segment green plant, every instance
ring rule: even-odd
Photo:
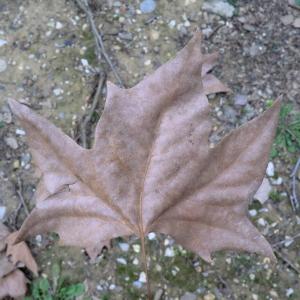
[[[26,297],[25,300],[72,300],[79,296],[83,295],[85,291],[85,287],[82,283],[74,284],[68,284],[65,279],[61,274],[60,266],[58,264],[54,264],[52,268],[52,278],[50,282],[47,278],[39,278],[33,281],[30,287],[30,296]]]
[[[293,106],[290,104],[283,104],[281,108],[276,136],[271,153],[271,157],[273,158],[279,155],[283,151],[287,151],[291,153],[295,153],[300,146],[300,113],[293,112]]]

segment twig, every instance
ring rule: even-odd
[[[103,39],[102,37],[103,35],[100,30],[98,30],[94,20],[94,18],[87,0],[75,0],[78,5],[85,13],[87,17],[91,27],[93,35],[94,35],[96,45],[98,60],[100,61],[102,55],[111,69],[116,79],[121,87],[124,87],[124,85],[110,58],[105,49]]]
[[[297,273],[300,274],[300,270],[288,259],[285,257],[278,251],[274,249],[274,253],[283,261],[292,269]]]
[[[206,40],[211,40],[213,37],[219,30],[220,29],[225,25],[223,24],[221,24],[215,28],[211,34],[208,35],[210,36],[207,36]]]
[[[91,108],[89,112],[85,117],[81,124],[80,129],[81,134],[80,134],[82,145],[83,147],[87,148],[87,140],[86,129],[88,124],[91,120],[93,114],[96,108],[99,101],[99,97],[102,90],[104,86],[105,79],[105,75],[104,74],[100,74],[100,78],[98,84],[97,89],[94,96]]]
[[[21,203],[21,205],[22,205],[27,216],[30,214],[27,206],[23,196],[22,182],[20,178],[18,176],[17,181],[18,179],[17,185],[17,189],[16,191]]]
[[[281,245],[289,241],[296,239],[300,237],[300,233],[298,234],[297,234],[294,236],[287,239],[285,239],[281,241],[277,242],[273,244],[272,243],[272,247],[280,246]]]
[[[290,177],[292,178],[291,187],[292,189],[292,193],[290,197],[291,204],[294,211],[296,211],[299,209],[300,205],[300,204],[299,200],[297,196],[296,185],[297,180],[296,179],[297,175],[300,165],[300,158],[299,158],[292,172]]]
[[[300,7],[295,4],[295,5],[291,3],[289,3],[288,6],[295,9],[300,10]]]

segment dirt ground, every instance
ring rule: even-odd
[[[227,95],[214,95],[210,97],[212,116],[214,124],[211,142],[217,142],[226,133],[262,112],[271,101],[282,95],[284,103],[292,105],[292,112],[300,112],[300,50],[299,7],[288,5],[288,1],[281,0],[267,1],[229,1],[236,5],[233,17],[223,17],[202,9],[202,1],[192,0],[157,0],[155,10],[145,14],[140,7],[141,1],[106,1],[92,0],[91,4],[97,25],[101,28],[106,49],[125,86],[129,88],[170,58],[185,45],[192,35],[194,28],[200,28],[204,36],[203,50],[220,52],[220,63],[213,72],[234,91]],[[26,103],[80,142],[78,127],[83,117],[89,109],[97,80],[96,72],[106,72],[109,80],[117,82],[104,60],[99,65],[95,52],[95,43],[86,17],[74,1],[60,0],[53,1],[31,0],[0,0],[0,214],[3,222],[13,230],[18,229],[27,215],[20,203],[19,188],[30,211],[34,206],[34,193],[38,179],[35,174],[26,142],[26,134],[12,115],[7,104],[7,98],[13,98]],[[299,148],[292,153],[280,147],[279,152],[271,159],[276,171],[267,174],[273,190],[265,203],[254,201],[249,206],[250,218],[273,246],[279,262],[272,265],[268,259],[247,253],[223,252],[214,254],[214,263],[209,265],[193,254],[184,250],[169,237],[158,235],[149,236],[147,246],[151,255],[151,284],[157,299],[207,300],[220,299],[300,299],[300,216],[290,203],[291,181],[290,175],[299,156]],[[114,240],[111,248],[98,257],[96,262],[91,262],[82,250],[58,246],[54,234],[34,237],[28,242],[40,266],[41,276],[51,276],[51,266],[55,263],[61,264],[63,274],[68,277],[70,282],[83,282],[86,286],[86,299],[145,299],[145,285],[141,279],[140,254],[140,242],[135,238]],[[105,92],[103,90],[102,101],[95,112],[87,135],[90,144],[94,125],[99,118],[105,101]]]

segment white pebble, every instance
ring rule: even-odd
[[[294,293],[294,289],[292,288],[288,288],[286,291],[286,296],[289,297]]]
[[[4,40],[2,39],[0,39],[0,40],[0,47],[4,46],[4,45],[8,43]]]
[[[0,206],[0,220],[3,220],[5,216],[6,212],[6,207],[4,206]]]
[[[262,218],[259,218],[257,222],[258,224],[262,226],[266,226],[267,224],[266,220]]]
[[[273,162],[270,161],[267,166],[266,173],[267,176],[272,177],[275,175],[275,168]]]
[[[129,244],[125,243],[119,243],[119,246],[122,251],[127,252],[129,249]]]
[[[23,136],[26,135],[26,132],[22,129],[17,128],[15,132],[16,132],[16,136],[17,135]]]
[[[140,245],[134,244],[133,247],[134,252],[139,253],[140,251]]]
[[[165,249],[165,254],[163,254],[167,257],[174,257],[175,255],[175,253],[173,247],[169,247]]]
[[[156,234],[154,232],[150,232],[148,235],[148,239],[151,240],[155,240],[156,238]]]
[[[145,272],[141,272],[139,276],[139,282],[146,283],[147,282],[146,277],[146,276]]]
[[[131,262],[135,265],[138,265],[139,264],[139,260],[137,258],[133,258],[135,259]]]
[[[57,28],[58,30],[63,28],[63,24],[61,22],[57,21],[55,26],[56,30]]]
[[[57,88],[53,90],[53,94],[56,96],[60,96],[59,95],[63,94],[64,90],[63,92],[63,89],[59,88]]]
[[[251,217],[255,217],[257,214],[257,210],[253,209],[251,209],[250,211],[249,209],[249,214]]]
[[[127,261],[123,258],[117,258],[117,262],[120,264],[125,265],[127,265]]]
[[[271,182],[273,185],[281,185],[283,183],[283,179],[280,177],[276,178],[278,179],[272,179]]]

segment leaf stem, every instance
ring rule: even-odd
[[[147,254],[145,244],[145,235],[142,229],[140,227],[140,232],[141,248],[141,252],[143,268],[146,276],[147,292],[147,299],[150,300],[151,300],[151,291],[149,277],[147,262]]]

